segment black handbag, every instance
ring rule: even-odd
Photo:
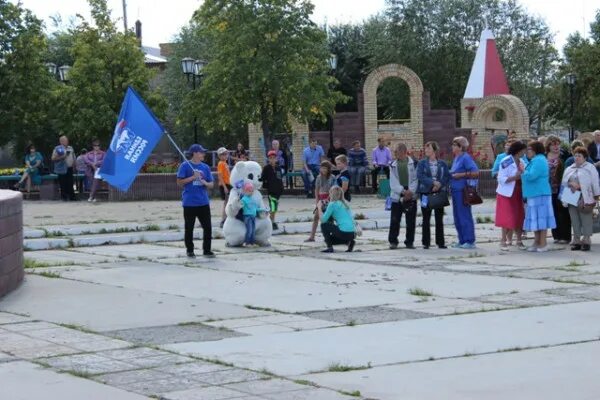
[[[481,204],[484,202],[483,201],[477,190],[475,186],[466,185],[463,190],[463,201],[464,205],[476,205]]]
[[[432,209],[440,209],[450,205],[448,197],[447,192],[443,191],[433,192],[428,194],[428,201],[427,208]]]

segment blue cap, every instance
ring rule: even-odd
[[[188,150],[188,154],[189,152],[191,154],[200,152],[201,153],[206,153],[206,149],[202,146],[199,144],[192,144]]]

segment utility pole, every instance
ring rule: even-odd
[[[124,28],[124,32],[127,32],[128,27],[127,18],[127,7],[126,0],[122,0],[123,10],[123,18]]]

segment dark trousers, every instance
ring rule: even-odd
[[[345,232],[340,230],[338,226],[330,222],[326,223],[322,223],[321,226],[322,233],[327,246],[329,248],[333,247],[333,245],[344,244],[348,244],[355,239],[355,232]]]
[[[308,166],[311,172],[313,178],[311,182],[311,180],[309,176],[309,174],[304,168],[302,171],[302,176],[304,184],[305,191],[307,194],[312,193],[314,193],[314,190],[316,178],[319,175],[320,171],[320,165],[309,164]]]
[[[435,242],[437,246],[445,246],[444,231],[443,220],[444,212],[444,208],[439,208],[434,210],[427,208],[421,208],[422,212],[422,244],[429,247],[431,242],[430,223],[431,215],[433,210],[435,221]]]
[[[70,166],[65,174],[58,174],[58,180],[60,188],[61,196],[62,200],[75,200],[74,186],[73,175],[73,168]]]
[[[412,246],[414,242],[415,234],[417,209],[416,205],[416,201],[412,200],[407,202],[401,200],[397,202],[392,202],[391,211],[391,216],[388,240],[390,244],[398,244],[398,238],[400,230],[400,225],[403,213],[406,215],[406,237],[404,243],[407,246]]]
[[[255,242],[255,232],[256,218],[255,216],[245,215],[244,218],[244,222],[246,230],[244,243],[248,244],[254,244]]]
[[[196,217],[199,221],[203,230],[203,251],[207,252],[211,250],[211,240],[212,236],[211,217],[210,208],[209,204],[204,206],[190,207],[183,207],[185,226],[185,234],[184,239],[187,252],[194,252],[193,233]]]
[[[377,190],[378,186],[377,182],[378,176],[382,171],[384,172],[388,180],[390,176],[390,170],[388,166],[380,166],[376,168],[374,168],[371,172],[372,182],[372,186],[374,190]]]
[[[552,203],[556,224],[556,228],[552,230],[552,236],[554,240],[564,240],[570,242],[572,237],[571,230],[571,220],[570,218],[569,209],[562,206],[562,202],[558,199],[558,194],[552,194]]]

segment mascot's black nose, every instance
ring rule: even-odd
[[[254,178],[254,176],[251,172],[249,175],[248,173],[248,178],[249,180],[253,180]]]

